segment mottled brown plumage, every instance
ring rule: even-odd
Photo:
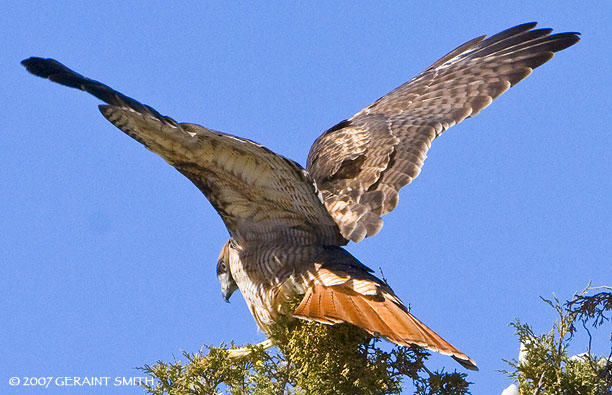
[[[84,77],[52,59],[30,58],[21,62],[31,73],[61,84],[86,91],[107,103],[99,109],[110,122],[160,156],[186,176],[205,194],[222,218],[231,236],[218,259],[217,273],[226,300],[235,289],[240,289],[259,327],[267,334],[278,320],[286,316],[332,324],[348,322],[400,345],[416,345],[451,356],[467,368],[476,369],[474,362],[415,318],[387,285],[371,274],[370,270],[341,247],[349,241],[359,241],[378,232],[382,226],[381,216],[393,210],[398,202],[398,190],[418,176],[432,141],[451,126],[477,114],[497,97],[551,58],[554,53],[575,44],[579,39],[576,33],[551,34],[551,29],[533,30],[535,22],[512,28],[486,39],[482,36],[467,42],[439,60],[418,76],[327,131],[316,140],[310,151],[306,168],[253,142],[192,124],[177,122],[97,81]],[[289,310],[290,301],[304,297],[295,311]]]
[[[506,30],[487,39],[482,36],[467,42],[440,59],[416,77],[373,103],[349,119],[332,128],[319,137],[310,150],[307,169],[321,190],[327,207],[345,238],[357,242],[378,232],[382,226],[381,216],[393,210],[398,202],[398,190],[417,177],[433,140],[447,129],[468,117],[475,116],[501,94],[527,76],[536,68],[552,58],[554,53],[575,44],[579,39],[576,33],[565,33],[550,35],[552,29],[533,29],[537,23],[528,23]]]

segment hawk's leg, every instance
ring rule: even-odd
[[[231,349],[227,350],[230,358],[239,358],[248,355],[252,350],[250,349],[254,346],[259,346],[263,347],[263,350],[267,350],[273,346],[273,343],[271,339],[267,339],[264,341],[251,346],[244,346],[239,348]]]

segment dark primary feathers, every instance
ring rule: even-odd
[[[112,106],[129,108],[142,114],[147,114],[161,121],[176,125],[176,122],[170,118],[162,115],[154,109],[120,93],[104,84],[98,81],[85,77],[53,59],[45,59],[36,57],[32,57],[22,61],[21,64],[31,73],[37,76],[48,79],[59,84],[82,90],[89,93]]]
[[[309,153],[307,167],[322,193],[326,205],[344,237],[356,242],[377,233],[382,226],[381,216],[393,210],[398,203],[398,191],[418,176],[432,141],[447,129],[469,117],[476,115],[502,93],[529,75],[533,69],[550,60],[556,52],[564,49],[580,41],[577,33],[550,34],[552,29],[533,29],[537,23],[526,23],[512,28],[485,39],[481,36],[460,46],[436,62],[418,76],[373,103],[349,119],[330,129],[316,140]]]

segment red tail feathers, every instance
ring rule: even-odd
[[[339,285],[327,287],[319,284],[313,284],[309,289],[300,304],[294,312],[294,317],[330,324],[347,322],[357,326],[376,336],[382,336],[392,342],[402,346],[416,345],[432,351],[451,356],[465,368],[473,370],[478,370],[474,361],[446,341],[408,312],[401,302],[390,295],[386,295],[382,298],[362,295],[343,285]]]

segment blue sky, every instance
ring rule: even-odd
[[[0,14],[4,40],[1,56],[3,128],[0,138],[1,211],[0,322],[0,393],[25,393],[25,387],[9,387],[9,377],[142,376],[132,368],[198,350],[204,344],[256,342],[263,339],[240,296],[235,296],[229,305],[222,300],[215,274],[216,257],[228,235],[219,217],[198,190],[174,169],[109,124],[97,111],[97,98],[28,75],[18,61],[31,56],[53,57],[84,74],[104,82],[180,121],[192,122],[252,139],[303,164],[310,146],[319,134],[409,79],[450,50],[469,39],[532,20],[558,31],[582,31],[582,42],[561,53],[475,118],[454,127],[434,143],[420,177],[401,192],[399,208],[387,216],[381,234],[347,249],[372,269],[381,267],[397,294],[412,307],[415,315],[477,361],[481,370],[468,376],[475,394],[498,393],[511,382],[495,370],[507,367],[501,360],[516,357],[519,346],[508,323],[518,316],[540,332],[549,330],[555,315],[538,297],[556,294],[565,299],[592,280],[597,285],[611,283],[612,229],[612,172],[610,23],[611,4],[588,8],[574,1],[543,1],[523,3],[470,2],[308,3],[269,2],[257,6],[223,2],[144,2],[137,6],[119,0],[75,6],[73,2],[15,3]],[[44,393],[78,394],[93,389],[51,385]],[[98,393],[141,393],[138,387],[95,388]],[[432,367],[458,368],[449,358],[432,358]],[[605,332],[594,344],[605,351]]]

